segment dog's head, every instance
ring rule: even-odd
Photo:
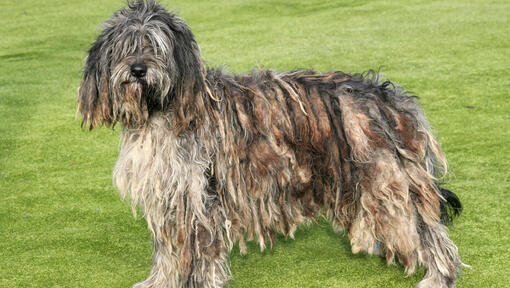
[[[83,116],[82,125],[87,126],[91,129],[103,124],[110,126],[120,121],[125,127],[135,128],[143,126],[154,112],[169,109],[175,110],[177,120],[181,122],[181,126],[191,122],[196,113],[193,109],[198,94],[203,93],[205,69],[200,57],[200,51],[191,31],[183,20],[168,12],[153,1],[144,1],[134,0],[114,14],[104,25],[102,32],[90,49],[86,58],[82,81],[78,93],[78,110]]]

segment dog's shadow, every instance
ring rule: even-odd
[[[273,249],[268,246],[261,254],[257,241],[251,241],[247,243],[248,253],[240,256],[239,246],[235,245],[232,251],[230,259],[232,268],[233,278],[229,283],[229,287],[383,287],[388,283],[394,283],[400,287],[411,287],[422,278],[425,270],[421,269],[403,281],[404,273],[402,265],[392,265],[388,266],[383,258],[362,253],[352,254],[347,232],[336,233],[326,220],[321,219],[318,224],[302,225],[297,229],[294,239],[286,238],[282,235],[277,235]]]

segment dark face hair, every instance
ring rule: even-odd
[[[200,51],[191,31],[183,20],[168,12],[153,1],[142,1],[136,0],[129,3],[127,8],[120,9],[104,24],[102,32],[89,51],[85,63],[82,80],[78,93],[78,110],[83,116],[82,125],[92,129],[103,124],[110,126],[120,121],[126,127],[142,127],[154,112],[173,108],[176,112],[176,121],[180,121],[182,126],[188,124],[196,115],[193,105],[204,89],[204,66],[200,58]]]

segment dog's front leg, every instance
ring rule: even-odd
[[[230,275],[227,262],[228,252],[232,245],[229,222],[227,220],[225,210],[219,198],[215,180],[210,172],[212,156],[207,152],[212,150],[203,145],[213,145],[203,140],[204,131],[174,136],[172,121],[162,116],[155,115],[147,129],[126,132],[120,155],[114,170],[114,181],[121,195],[132,199],[133,206],[137,205],[143,210],[148,226],[154,238],[154,258],[151,273],[148,279],[134,286],[138,288],[221,287],[226,283]]]
[[[225,218],[223,210],[218,203],[206,205],[207,213],[204,218],[196,217],[189,205],[186,210],[186,228],[170,222],[166,229],[160,229],[162,237],[155,237],[153,266],[150,276],[143,282],[136,284],[135,288],[161,287],[170,288],[180,287],[193,288],[203,287],[208,288],[222,287],[231,276],[228,261],[228,253],[231,248],[228,222]],[[168,229],[169,225],[174,228]]]
[[[154,252],[153,267],[149,276],[145,281],[138,283],[133,286],[135,288],[147,288],[166,287],[171,288],[181,287],[179,284],[179,268],[177,251],[170,242],[162,239],[155,239],[154,244]]]
[[[186,236],[187,238],[182,248],[180,257],[182,273],[181,283],[181,287],[188,287],[199,288],[197,287],[211,288],[222,287],[230,279],[231,275],[228,260],[228,255],[232,247],[230,232],[230,223],[225,216],[224,210],[218,202],[214,201],[214,204],[206,205],[206,219],[202,219],[196,218],[193,222],[191,233]]]

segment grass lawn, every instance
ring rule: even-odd
[[[177,10],[193,29],[207,64],[213,66],[228,65],[231,72],[246,72],[257,66],[281,71],[297,68],[313,68],[320,71],[340,70],[351,72],[361,72],[371,68],[380,69],[386,77],[416,93],[437,133],[450,163],[452,176],[447,187],[457,193],[465,205],[465,211],[449,234],[458,247],[464,262],[473,266],[473,270],[465,270],[458,283],[458,287],[508,287],[510,280],[510,108],[510,2],[481,0],[461,1],[354,1],[278,1],[176,1],[162,0],[163,4]],[[98,129],[87,133],[75,119],[75,97],[86,52],[99,32],[98,26],[126,1],[2,0],[0,4],[0,198],[0,287],[127,287],[148,277],[151,263],[151,240],[144,219],[133,219],[128,203],[121,201],[111,183],[111,172],[117,156],[119,130]],[[259,253],[255,244],[249,245],[249,254],[241,258],[237,248],[232,253],[233,287],[411,287],[423,277],[423,269],[405,279],[402,266],[387,266],[380,258],[351,254],[346,235],[335,234],[325,222],[320,226],[303,227],[296,233],[296,240],[279,239],[274,250]]]

